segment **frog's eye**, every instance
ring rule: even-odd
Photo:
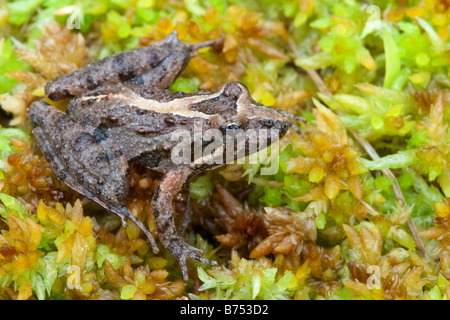
[[[268,128],[271,128],[274,124],[273,120],[269,119],[265,119],[267,120],[264,120],[264,126]]]
[[[229,130],[236,131],[242,127],[239,124],[235,123],[231,123],[226,126],[226,130]]]
[[[242,93],[242,90],[240,86],[235,82],[229,82],[225,87],[223,91],[223,95],[226,97],[230,98],[235,101],[237,100]]]
[[[220,126],[219,130],[224,134],[226,134],[230,133],[230,131],[234,133],[240,129],[241,129],[241,126],[237,123],[232,122],[234,123],[225,124],[221,126]]]

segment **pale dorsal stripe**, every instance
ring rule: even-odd
[[[84,101],[87,100],[100,100],[107,97],[114,100],[122,101],[129,105],[142,109],[162,113],[168,113],[190,118],[194,118],[194,117],[207,119],[212,117],[215,115],[208,115],[199,111],[191,110],[188,108],[192,105],[200,102],[218,97],[222,92],[222,90],[209,95],[199,95],[175,99],[167,102],[160,102],[156,100],[146,99],[135,93],[130,91],[128,95],[118,94],[113,94],[81,97],[80,100]]]

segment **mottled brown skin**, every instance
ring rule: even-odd
[[[95,62],[72,73],[59,77],[54,80],[49,82],[45,87],[46,96],[55,101],[75,96],[96,88],[101,85],[124,83],[132,81],[144,85],[148,88],[168,88],[176,77],[187,65],[198,49],[209,46],[213,46],[221,43],[222,38],[193,45],[189,45],[178,40],[175,32],[162,41],[151,46],[133,49],[128,50],[114,54],[104,59]]]
[[[147,228],[121,203],[129,191],[129,164],[139,163],[164,175],[152,199],[152,206],[159,238],[163,246],[179,261],[184,280],[188,279],[186,259],[191,258],[204,263],[217,264],[202,257],[200,250],[187,244],[176,229],[173,216],[173,200],[192,176],[217,166],[212,164],[175,164],[171,158],[171,151],[178,142],[171,139],[171,134],[177,129],[185,129],[193,134],[197,125],[201,124],[203,131],[214,127],[221,130],[278,129],[280,136],[272,137],[271,142],[278,140],[292,124],[287,117],[274,109],[260,105],[254,102],[245,86],[237,82],[229,82],[215,92],[173,93],[167,89],[187,64],[198,48],[219,44],[221,40],[190,45],[180,42],[174,33],[165,40],[152,46],[126,51],[109,57],[54,80],[46,86],[46,95],[53,100],[73,97],[65,113],[41,100],[34,103],[29,107],[28,114],[37,142],[58,178],[78,192],[95,201],[108,210],[120,216],[124,225],[128,217],[149,237],[154,252],[159,252],[156,242]]]

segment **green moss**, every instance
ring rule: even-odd
[[[359,168],[355,175],[362,184],[361,199],[357,199],[346,175],[350,170],[348,162],[314,153],[316,139],[289,137],[281,142],[280,154],[271,161],[278,161],[280,170],[270,175],[261,175],[262,169],[268,166],[257,159],[256,163],[243,165],[243,179],[252,190],[245,200],[252,210],[262,210],[260,206],[287,207],[295,213],[308,214],[320,232],[318,243],[310,239],[299,246],[300,252],[268,255],[258,259],[243,259],[223,245],[217,247],[216,234],[208,234],[198,225],[185,236],[189,243],[201,249],[210,257],[218,253],[223,269],[192,262],[198,273],[198,279],[193,275],[184,293],[194,298],[235,299],[368,299],[377,297],[373,291],[359,292],[348,282],[357,277],[347,263],[363,261],[368,255],[360,252],[351,236],[343,231],[345,225],[352,225],[362,240],[363,233],[380,231],[383,251],[375,261],[394,261],[394,256],[404,263],[419,252],[406,220],[410,215],[419,230],[425,234],[448,227],[435,214],[445,215],[446,196],[450,196],[449,107],[447,99],[450,80],[448,22],[449,12],[431,2],[422,7],[419,1],[355,1],[186,0],[175,3],[156,0],[10,0],[0,10],[0,25],[3,33],[0,42],[0,102],[8,114],[15,106],[5,98],[24,93],[27,83],[20,83],[12,78],[14,71],[24,71],[38,77],[42,76],[25,61],[17,49],[27,45],[33,51],[42,34],[41,26],[54,20],[63,26],[78,19],[81,33],[87,40],[86,56],[103,58],[116,52],[154,42],[176,28],[189,44],[226,32],[230,47],[237,40],[236,48],[201,50],[199,66],[206,61],[217,66],[206,75],[191,64],[169,88],[173,91],[194,92],[216,81],[216,85],[232,80],[241,81],[248,87],[255,101],[291,111],[306,118],[309,123],[300,127],[308,134],[321,133],[343,140],[346,131],[349,145],[360,152],[359,161],[367,169]],[[0,127],[0,215],[3,221],[2,235],[8,232],[8,217],[18,217],[24,229],[14,235],[25,249],[30,238],[25,225],[29,218],[39,225],[41,235],[34,244],[37,259],[19,271],[12,271],[10,262],[0,263],[0,300],[6,286],[17,292],[30,284],[36,299],[67,299],[67,269],[77,256],[77,249],[69,249],[64,259],[58,260],[58,254],[79,232],[79,221],[67,219],[63,205],[57,204],[51,214],[62,216],[63,224],[38,219],[31,209],[40,196],[48,202],[51,197],[28,181],[32,192],[22,195],[20,187],[11,182],[14,167],[8,163],[10,154],[23,152],[14,147],[10,139],[19,138],[31,144],[29,127]],[[158,272],[168,271],[171,281],[182,277],[174,257],[154,255],[146,243],[128,256],[94,233],[83,238],[89,250],[83,262],[86,272],[100,282],[104,281],[106,260],[120,274],[127,258],[132,261],[131,268],[146,267]],[[445,300],[448,282],[440,272],[438,277],[431,276],[426,259],[415,258],[413,265],[423,271],[419,278],[427,283],[421,291],[417,284],[405,289],[408,298]],[[216,196],[213,181],[223,181],[224,177],[212,172],[201,175],[190,183],[190,196],[208,211],[211,198]],[[301,90],[312,91],[316,100],[320,98],[323,112],[335,112],[347,130],[336,132],[336,123],[329,123],[327,128],[317,117],[316,108],[309,97],[292,103]],[[300,156],[305,157],[306,152],[313,167],[325,168],[323,177],[308,180],[308,174],[294,174],[287,170],[289,161]],[[426,252],[435,259],[446,250],[446,228],[444,234],[426,241]],[[341,185],[337,195],[330,200],[323,191],[326,178],[331,173],[340,179]],[[137,283],[115,288],[118,299],[132,299],[139,288]],[[350,130],[355,131],[369,143],[381,157],[373,159],[365,152]],[[394,181],[382,173],[387,168],[394,172],[407,207],[399,208]],[[300,70],[316,71],[332,95],[320,92],[308,74]],[[260,228],[280,228],[280,234],[304,231],[278,221],[275,225]],[[265,239],[260,233],[253,239],[246,239],[253,247]],[[284,53],[288,58],[273,58],[274,50]],[[338,252],[335,266],[331,265],[331,252]],[[308,266],[298,266],[297,261],[315,261]],[[194,283],[200,284],[199,295],[193,295]],[[8,254],[13,252],[6,243],[0,245]],[[248,255],[252,248],[244,245],[240,250]],[[449,272],[450,267],[441,264],[438,271]],[[295,200],[304,195],[315,199],[308,201]],[[114,284],[105,284],[102,290],[113,290]],[[290,40],[301,55],[297,57],[290,45]],[[37,98],[27,92],[26,102]],[[335,151],[337,146],[330,140],[329,149]],[[226,182],[227,187],[235,188],[234,182]],[[294,241],[305,241],[302,235]],[[315,253],[311,260],[308,249]],[[112,234],[121,234],[116,228]]]

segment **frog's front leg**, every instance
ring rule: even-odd
[[[108,210],[120,216],[125,225],[127,218],[134,222],[145,234],[149,239],[155,252],[158,252],[158,248],[152,235],[145,227],[121,202],[128,193],[129,186],[128,161],[114,141],[101,131],[88,125],[82,125],[72,119],[63,112],[41,100],[32,103],[28,111],[28,116],[33,127],[33,133],[41,149],[56,176],[74,190],[101,205]]]
[[[186,259],[191,258],[203,263],[217,265],[216,261],[211,261],[204,258],[200,255],[202,251],[186,243],[176,229],[173,214],[174,211],[173,200],[176,195],[181,189],[193,172],[188,168],[180,168],[166,173],[159,185],[152,199],[152,208],[160,241],[163,245],[179,262],[185,283],[188,279]]]
[[[179,232],[180,236],[182,236],[185,232],[191,221],[191,210],[192,210],[191,206],[190,189],[190,185],[188,180],[186,184],[186,202],[185,211],[183,219]]]

